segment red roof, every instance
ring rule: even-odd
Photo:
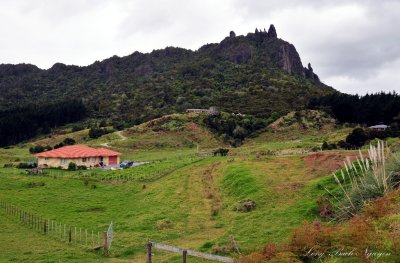
[[[121,153],[104,148],[92,148],[87,146],[81,145],[73,145],[71,146],[67,146],[61,147],[57,149],[52,150],[36,154],[34,155],[37,157],[61,158],[75,158],[96,157],[101,157],[116,156],[121,155]]]

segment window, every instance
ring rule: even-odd
[[[50,159],[46,157],[43,159],[47,160]]]
[[[68,159],[63,158],[60,160],[61,164],[65,164],[68,163]]]
[[[87,162],[87,158],[82,158],[82,162]]]

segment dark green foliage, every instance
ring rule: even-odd
[[[77,142],[74,139],[70,138],[66,138],[61,142],[59,143],[54,146],[54,149],[60,148],[68,145],[73,145]]]
[[[29,169],[37,167],[37,163],[31,162],[23,162],[19,163],[16,167],[16,168],[23,169]]]
[[[72,162],[71,161],[68,165],[68,170],[76,170],[77,168],[77,167],[76,163]]]
[[[352,147],[352,145],[343,140],[340,140],[337,144],[338,148],[345,149],[351,149]]]
[[[89,130],[89,136],[90,138],[95,139],[101,137],[103,135],[107,134],[111,132],[113,132],[113,130],[110,130],[106,128],[102,128],[94,127]]]
[[[229,143],[233,146],[240,146],[245,138],[249,136],[255,132],[265,127],[266,127],[267,121],[249,115],[245,115],[229,114],[224,112],[218,115],[211,115],[207,116],[204,120],[204,124],[210,129],[214,132],[220,135],[224,141]]]
[[[113,121],[112,125],[113,129],[118,130],[116,131],[124,130],[122,129],[126,128],[130,126],[130,124],[123,121],[119,121],[115,120],[117,121]]]
[[[369,136],[367,132],[362,128],[356,128],[346,137],[346,141],[347,143],[356,147],[360,147],[364,145],[367,141],[369,138]]]
[[[314,109],[322,109],[327,111],[333,115],[337,119],[341,122],[356,123],[371,125],[375,125],[383,122],[387,124],[391,124],[399,114],[400,110],[400,96],[395,93],[383,93],[372,94],[368,94],[364,96],[341,94],[337,93],[330,95],[310,100],[309,108]]]
[[[52,147],[48,145],[46,146],[37,145],[29,148],[29,152],[32,154],[39,153],[50,150],[52,150]]]
[[[78,170],[87,170],[87,166],[85,165],[79,165],[75,168]]]
[[[221,148],[218,149],[213,151],[213,155],[216,156],[227,156],[227,155],[229,151],[229,149]]]
[[[137,124],[171,113],[182,113],[188,108],[206,108],[216,105],[221,111],[249,114],[259,117],[266,117],[275,112],[280,114],[305,107],[310,98],[329,94],[333,92],[332,88],[304,77],[304,70],[299,57],[294,47],[288,43],[278,38],[269,38],[264,35],[251,33],[246,36],[227,37],[220,44],[208,44],[195,51],[170,47],[145,54],[137,52],[125,57],[112,57],[85,67],[69,66],[58,63],[48,70],[42,70],[32,65],[0,65],[0,110],[14,109],[16,104],[24,107],[32,102],[33,98],[36,105],[45,105],[49,102],[72,98],[78,98],[83,100],[88,110],[88,116],[93,118],[122,121],[130,125]],[[12,144],[35,136],[40,130],[47,131],[56,125],[81,120],[84,116],[78,118],[60,121],[55,124],[47,121],[50,117],[26,122],[20,130],[22,134],[18,136],[12,134],[11,138],[0,136],[5,141],[3,145]],[[293,66],[291,75],[282,69],[282,51],[284,46],[289,52]],[[19,121],[12,112],[6,112],[6,116],[13,121]],[[122,125],[113,125],[115,129],[120,129]],[[66,114],[55,114],[63,119]]]
[[[324,141],[321,148],[323,150],[330,150],[337,149],[337,145],[334,143],[330,144],[325,141]]]
[[[84,129],[85,129],[84,125],[80,124],[74,124],[76,125],[72,126],[72,132],[75,132],[80,131]]]
[[[36,105],[34,104],[24,105],[18,102],[10,108],[0,111],[0,146],[3,146],[17,143],[21,141],[29,139],[42,133],[42,134],[49,133],[51,128],[68,123],[78,121],[86,117],[86,109],[81,101],[71,100],[73,101],[60,101],[56,103],[49,104],[47,101],[45,104]]]

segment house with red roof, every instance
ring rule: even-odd
[[[89,168],[90,167],[95,167],[111,165],[116,165],[120,163],[119,157],[122,153],[105,148],[92,148],[87,146],[81,145],[74,145],[70,146],[66,146],[56,149],[36,154],[35,155],[38,159],[38,167],[60,167],[66,169],[68,168],[68,164],[72,162],[79,166],[80,165],[84,165]]]

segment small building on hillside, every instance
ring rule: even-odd
[[[187,108],[186,113],[205,113],[211,115],[218,115],[219,113],[219,112],[216,107],[211,107],[208,109],[188,109]]]
[[[72,162],[79,166],[80,165],[84,165],[89,168],[90,167],[97,167],[111,165],[118,165],[120,161],[120,157],[121,153],[108,149],[104,148],[92,148],[87,146],[81,145],[74,145],[70,146],[66,146],[56,149],[36,154],[35,155],[38,159],[38,167],[60,167],[67,170],[69,162]]]
[[[385,131],[388,127],[389,126],[384,124],[380,124],[378,125],[370,126],[369,129],[377,131]]]

